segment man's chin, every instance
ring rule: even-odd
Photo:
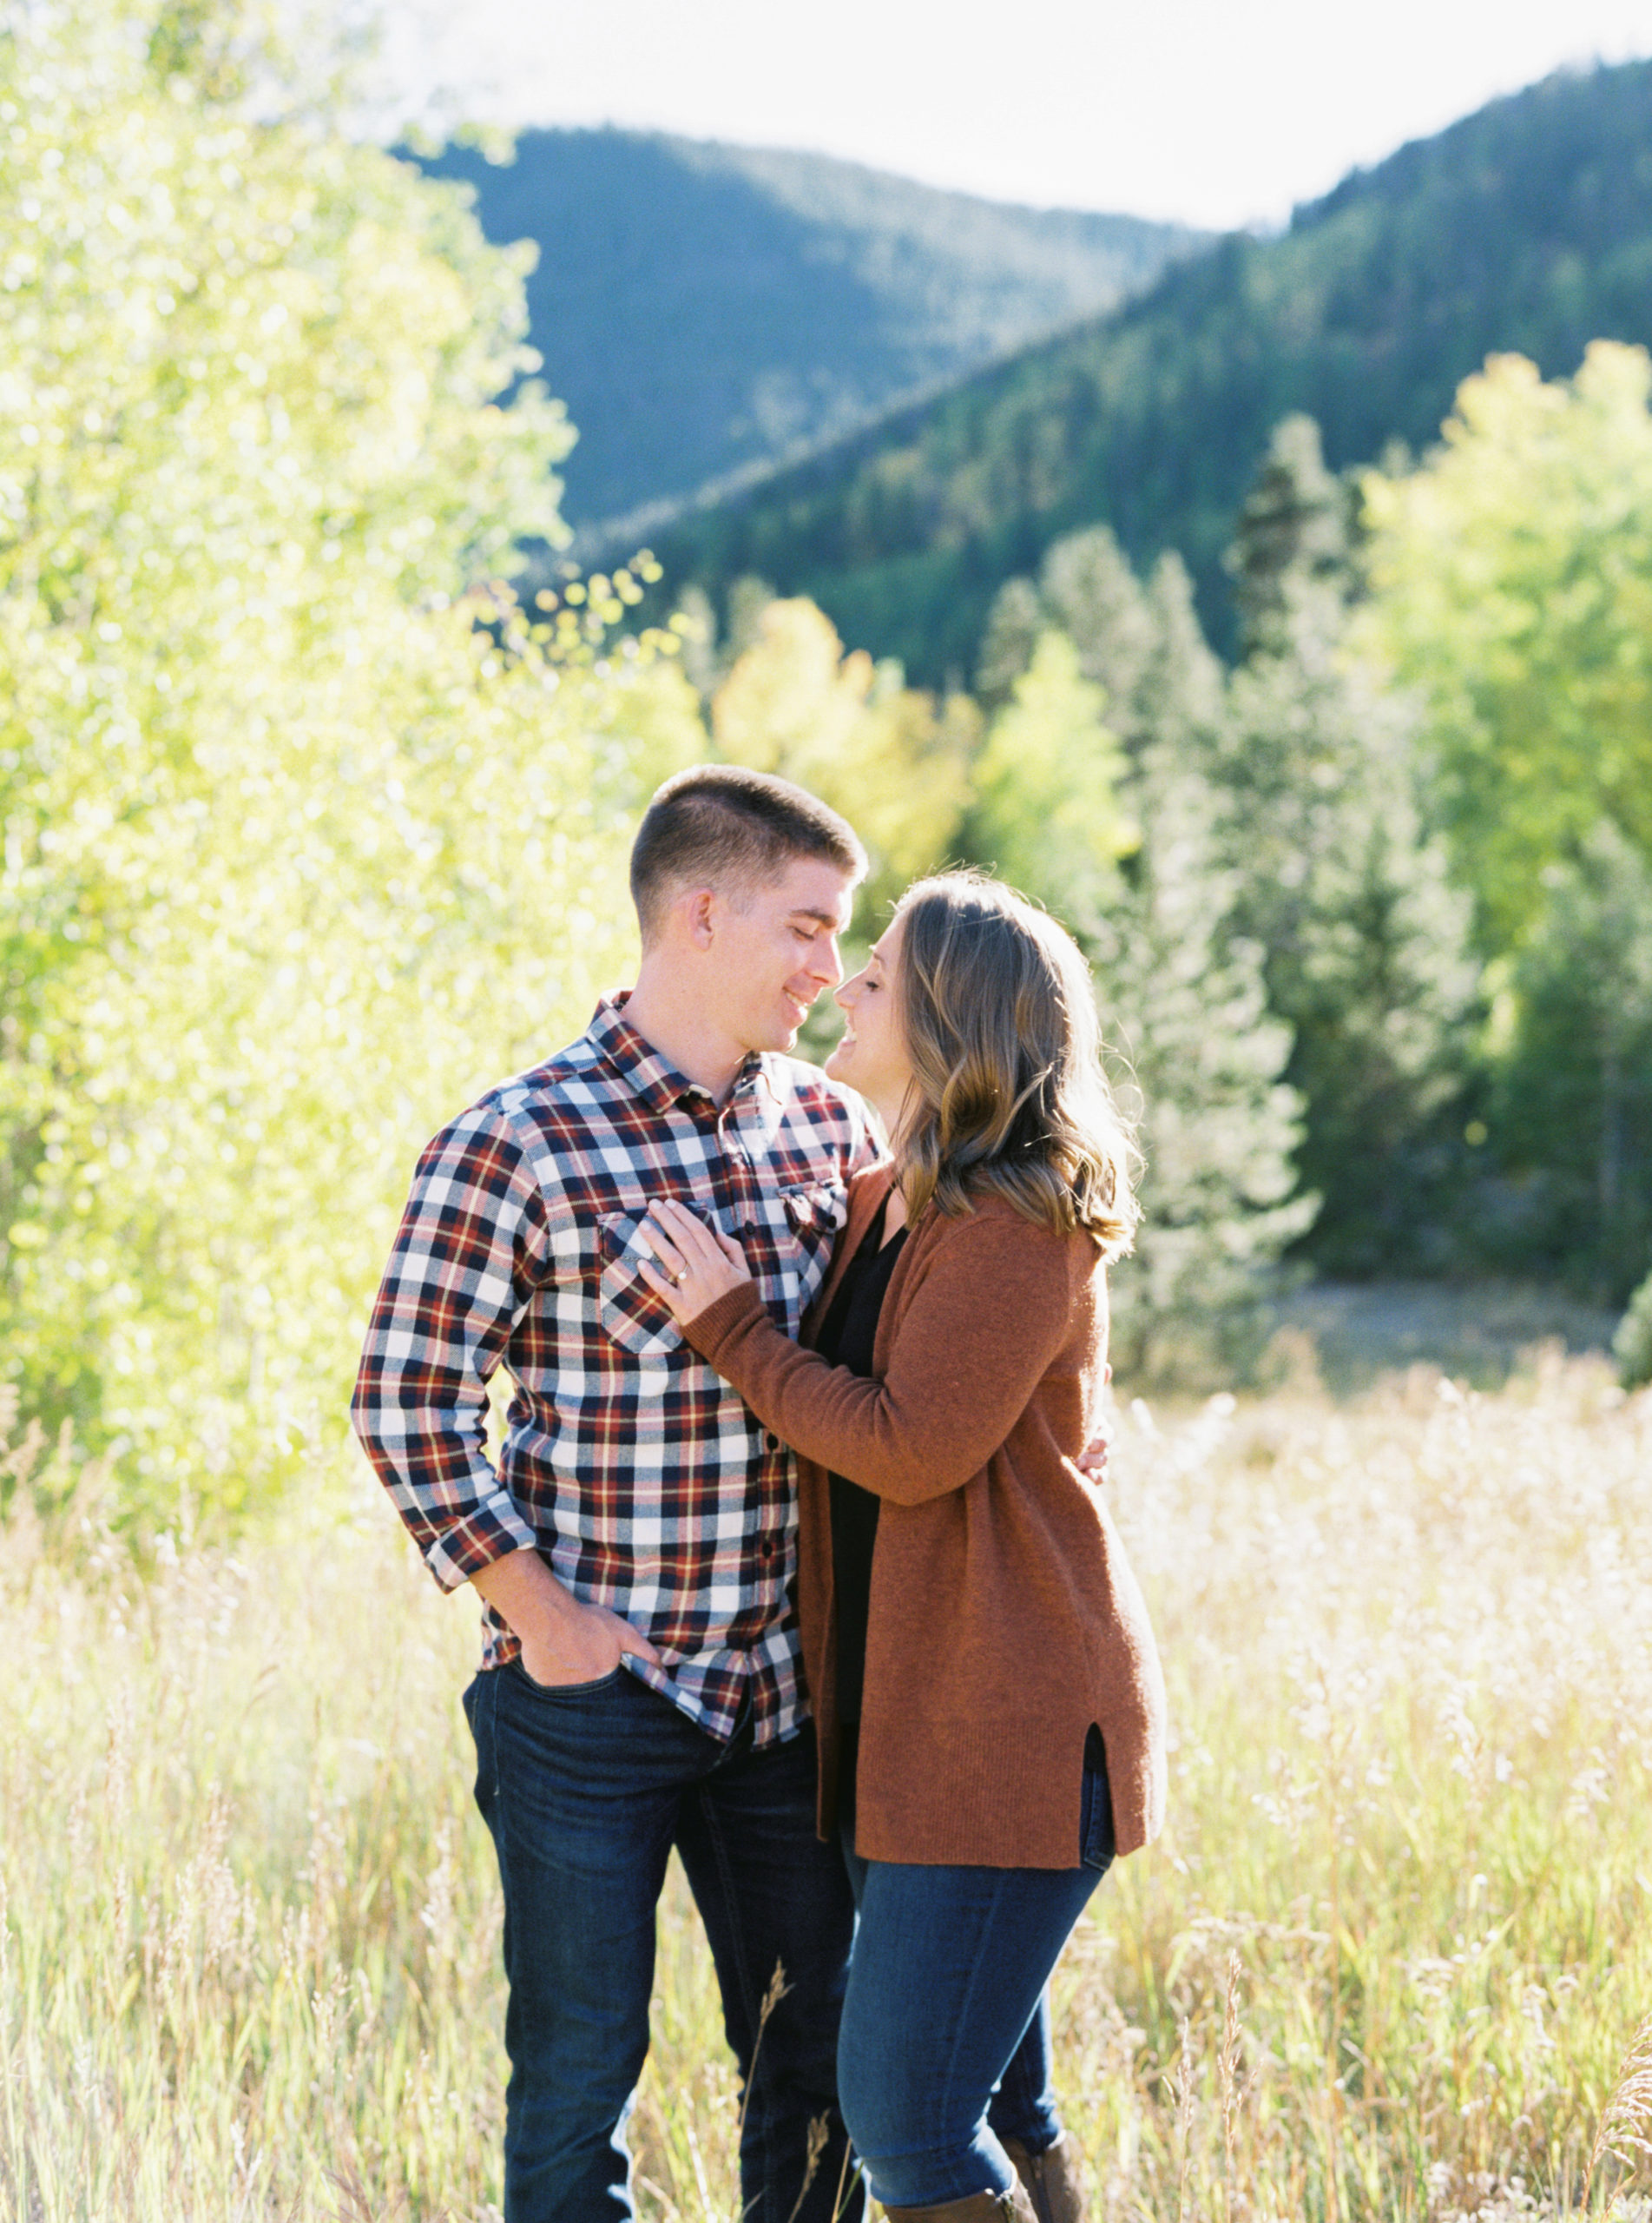
[[[749,1051],[758,1053],[788,1053],[794,1050],[802,1023],[799,1021],[787,1026],[779,1022],[772,1028],[765,1031],[760,1039],[754,1034],[748,1045]]]

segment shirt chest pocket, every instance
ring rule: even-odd
[[[644,1228],[643,1213],[603,1214],[599,1224],[598,1310],[602,1328],[613,1342],[635,1356],[658,1358],[684,1348],[682,1335],[664,1302],[648,1288],[638,1271],[638,1261],[653,1257]]]
[[[793,1333],[825,1276],[836,1238],[846,1217],[846,1189],[827,1182],[774,1191],[762,1202],[760,1225],[726,1226],[719,1215],[714,1222],[742,1245],[765,1301]],[[658,1358],[685,1349],[683,1337],[667,1305],[647,1284],[638,1271],[638,1262],[654,1257],[647,1237],[645,1212],[608,1213],[600,1218],[598,1300],[601,1327],[614,1342],[639,1358]]]
[[[847,1216],[847,1191],[842,1184],[823,1183],[782,1191],[778,1200],[780,1222],[776,1245],[784,1288],[782,1292],[793,1332],[824,1280],[831,1261],[833,1247]]]

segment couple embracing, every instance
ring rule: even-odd
[[[1163,1688],[1142,1600],[1083,1460],[1105,1374],[1106,1264],[1130,1239],[1129,1144],[1106,1088],[1089,973],[1065,932],[997,882],[950,874],[910,890],[860,973],[844,982],[837,951],[865,856],[846,822],[788,782],[715,765],[668,781],[642,820],[631,861],[642,953],[635,988],[600,1006],[580,1039],[463,1112],[425,1150],[373,1313],[353,1407],[356,1429],[438,1583],[482,1594],[485,1652],[464,1701],[505,1903],[507,2223],[623,2223],[633,2213],[624,2123],[647,2049],[657,1897],[675,1846],[705,1923],[746,2096],[740,2165],[746,2223],[859,2223],[868,2192],[896,2219],[1076,2223],[1083,2190],[1051,2094],[1048,1976],[1102,1871],[1157,1831],[1164,1802]],[[825,1072],[788,1056],[810,1005],[834,988],[846,1031]],[[515,1388],[497,1468],[485,1454],[487,1382],[503,1363]]]

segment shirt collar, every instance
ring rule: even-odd
[[[708,1090],[688,1079],[663,1059],[623,1017],[629,990],[600,999],[586,1035],[625,1086],[648,1108],[663,1113],[687,1101],[714,1102]],[[767,1077],[761,1054],[749,1052],[737,1073],[728,1100],[732,1104]]]

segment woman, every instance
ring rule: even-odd
[[[1106,1261],[1128,1245],[1135,1216],[1125,1138],[1102,1073],[1094,998],[1081,953],[1055,922],[997,883],[954,874],[911,890],[862,972],[837,992],[847,1026],[826,1070],[860,1089],[882,1114],[894,1156],[858,1180],[833,1269],[797,1345],[765,1311],[738,1246],[675,1204],[653,1208],[649,1281],[694,1345],[800,1459],[800,1622],[821,1754],[821,1824],[841,1831],[860,1913],[839,2044],[839,2101],[872,2190],[895,2219],[1076,2218],[1079,2180],[1048,2094],[1046,1980],[1104,1867],[1157,1832],[1164,1802],[1163,1688],[1144,1606],[1108,1515],[1075,1466],[1104,1375]]]

